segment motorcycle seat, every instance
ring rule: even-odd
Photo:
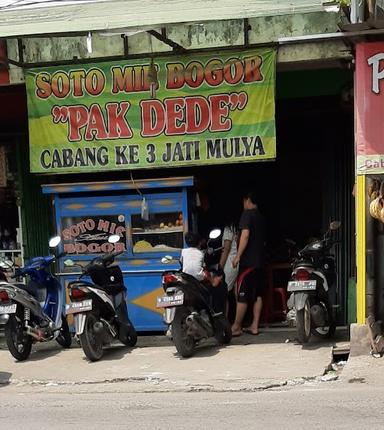
[[[120,283],[116,283],[114,284],[108,284],[100,286],[101,285],[97,285],[97,289],[98,288],[102,290],[106,292],[105,293],[109,295],[114,296],[126,290],[125,285]]]

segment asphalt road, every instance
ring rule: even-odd
[[[137,393],[127,392],[125,384],[98,385],[82,387],[32,387],[0,386],[0,428],[10,430],[67,429],[71,428],[96,430],[137,428],[141,430],[170,429],[264,429],[371,429],[384,429],[384,411],[382,407],[384,388],[366,384],[360,380],[353,383],[333,382],[249,393],[238,392],[196,393]]]

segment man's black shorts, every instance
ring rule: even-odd
[[[253,303],[260,297],[264,294],[265,288],[265,276],[264,269],[254,268],[248,268],[244,267],[239,269],[239,274],[237,280],[237,296],[238,302],[243,303]]]

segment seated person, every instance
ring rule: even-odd
[[[200,238],[198,234],[190,232],[188,232],[185,237],[185,241],[188,247],[182,250],[181,257],[182,271],[196,278],[197,280],[202,281],[206,279],[206,275],[204,267],[204,255],[203,251],[199,248]]]
[[[212,287],[217,287],[221,285],[224,277],[224,272],[221,270],[212,270],[210,274],[205,267],[204,258],[204,252],[199,248],[202,242],[198,234],[189,232],[185,237],[185,241],[188,247],[182,250],[181,257],[182,270],[183,272],[195,277],[197,280],[202,281]]]

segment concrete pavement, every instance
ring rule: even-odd
[[[265,331],[258,336],[244,335],[233,340],[232,344],[226,347],[219,347],[211,342],[200,346],[194,357],[187,359],[180,359],[172,343],[164,336],[141,336],[135,349],[118,346],[111,347],[100,362],[91,363],[86,360],[82,351],[78,346],[65,351],[54,343],[35,346],[29,361],[17,363],[5,348],[0,349],[0,384],[53,386],[99,384],[125,382],[125,388],[133,392],[158,391],[253,391],[270,387],[292,384],[321,377],[330,363],[332,347],[336,342],[327,342],[315,338],[305,347],[294,342],[295,331],[282,329]],[[339,332],[337,340],[345,340],[346,332]]]
[[[303,385],[277,388],[259,392],[245,393],[241,392],[167,393],[132,393],[124,391],[125,384],[120,384],[111,391],[104,385],[81,387],[63,387],[54,391],[49,387],[34,387],[0,388],[0,427],[8,430],[81,429],[90,429],[95,430],[138,428],[142,430],[175,429],[179,430],[202,429],[217,430],[252,429],[261,430],[300,429],[322,430],[326,429],[339,430],[382,430],[384,419],[382,404],[384,388],[362,384],[345,384],[338,381],[322,384],[307,383]]]
[[[340,376],[341,381],[351,384],[366,384],[380,386],[384,387],[384,357],[378,357],[376,358],[370,355],[366,355],[364,356],[350,357]]]

